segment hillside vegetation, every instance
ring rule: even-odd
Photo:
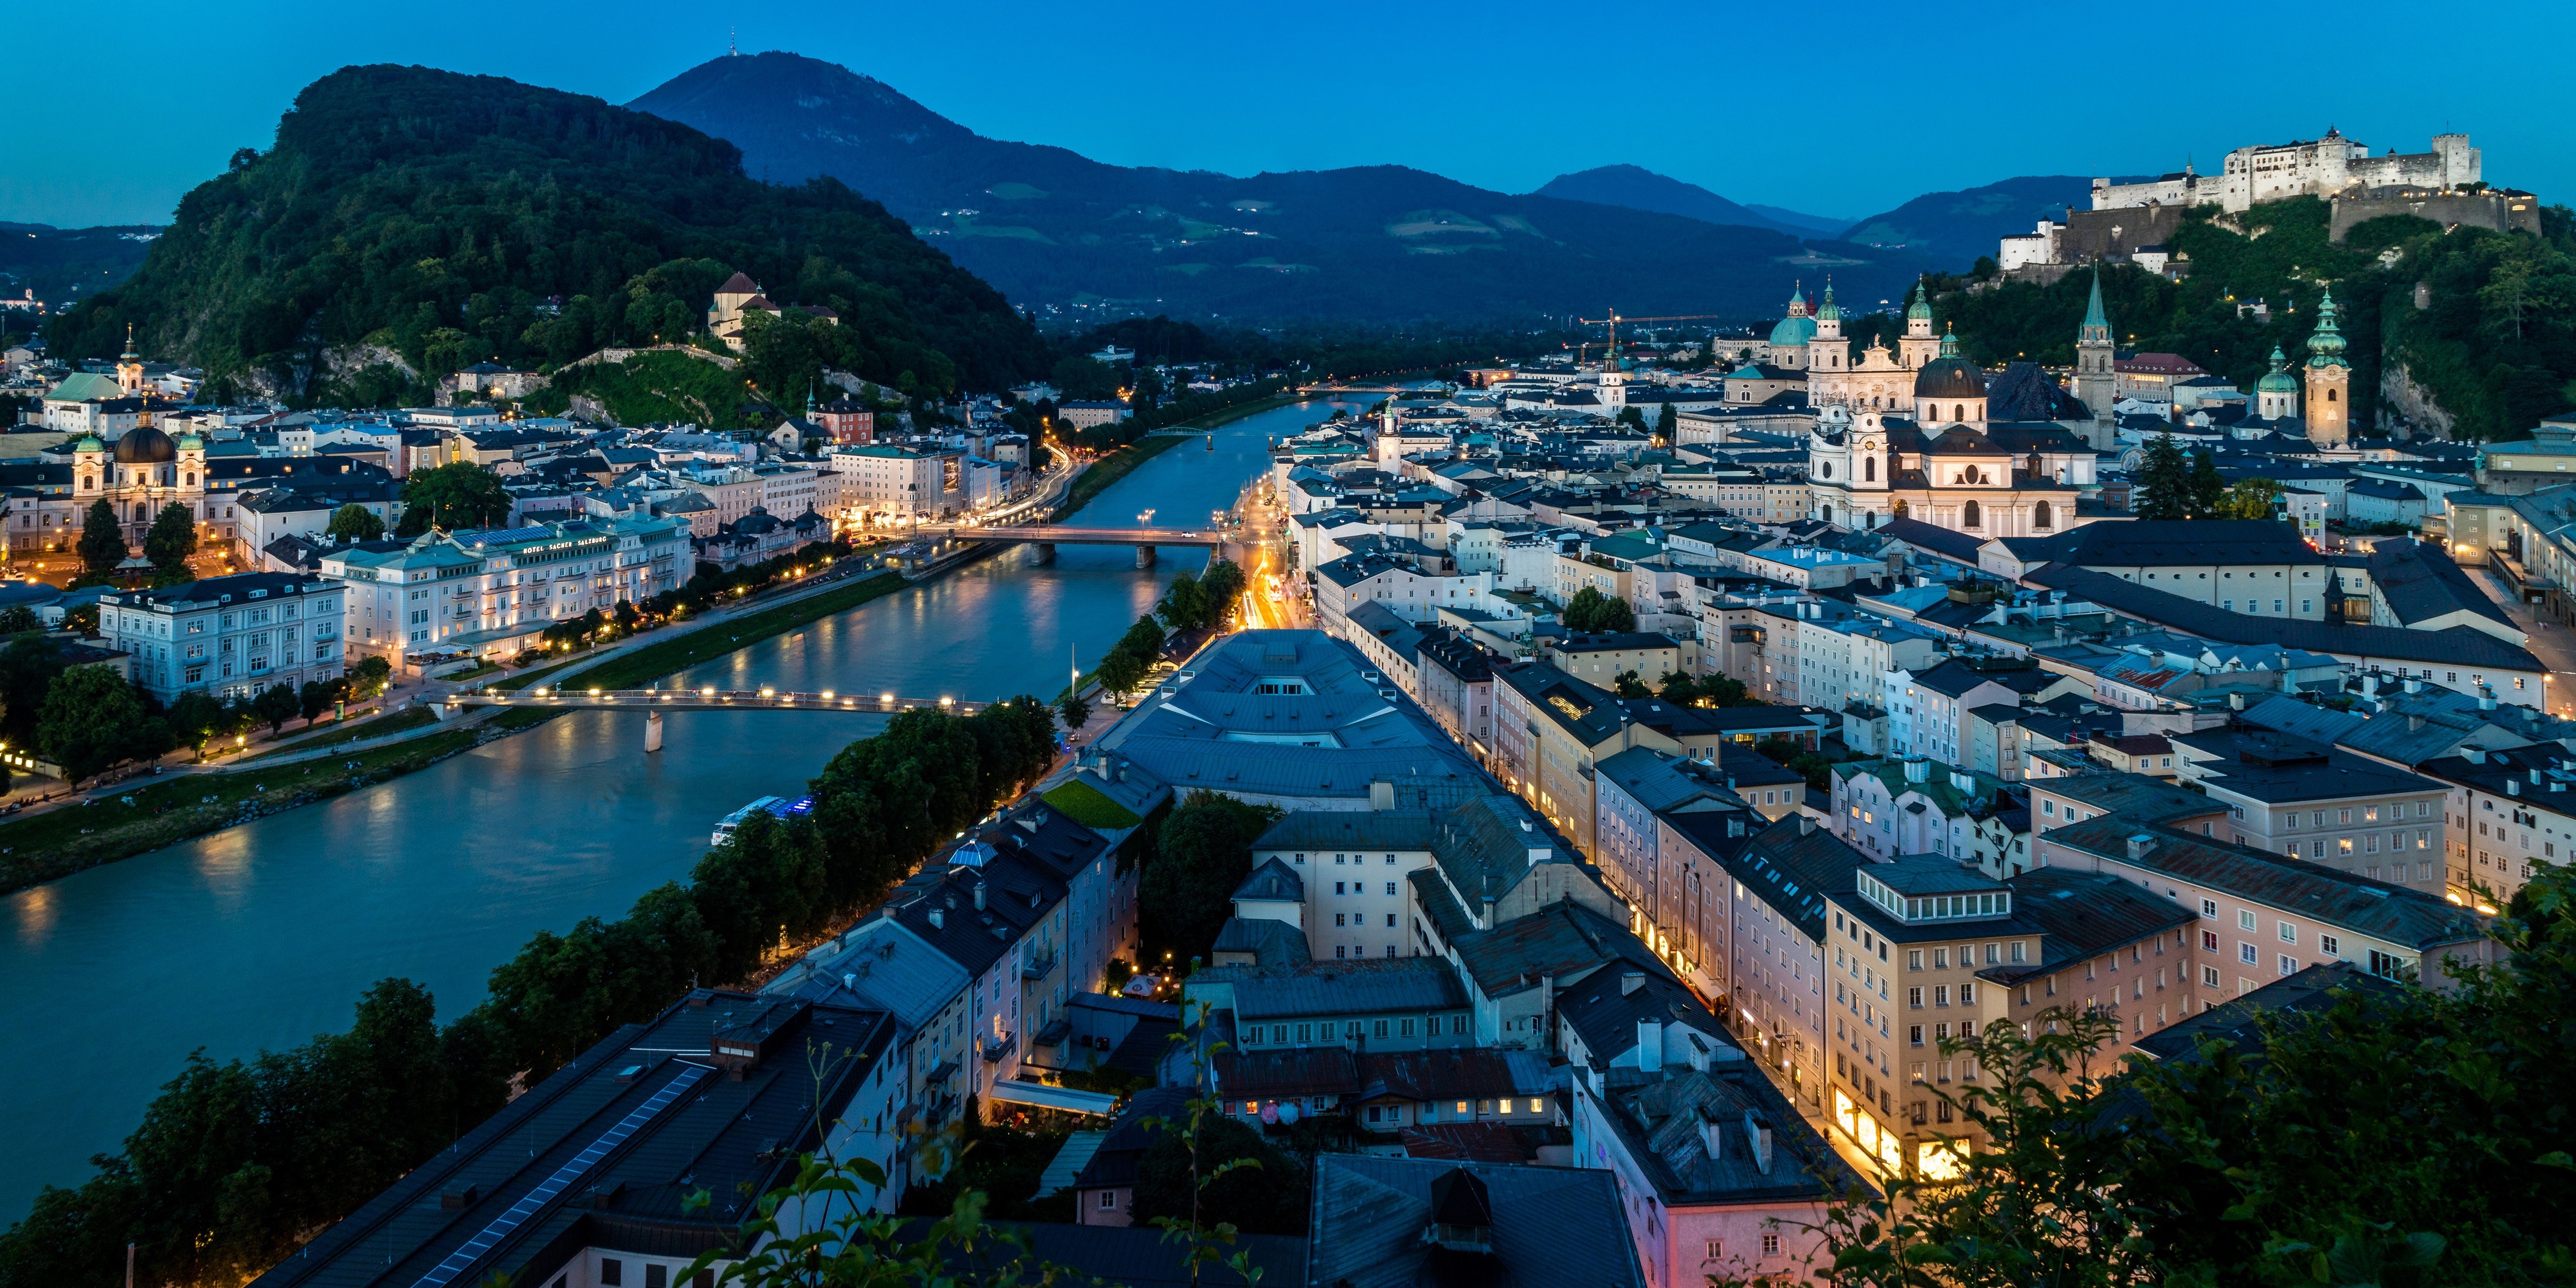
[[[2392,360],[2451,418],[2458,438],[2522,438],[2541,417],[2576,405],[2576,214],[2557,206],[2543,210],[2544,236],[2444,229],[2432,221],[2401,215],[2356,226],[2343,245],[2329,244],[2326,202],[2303,199],[2263,205],[2227,222],[2205,207],[2191,212],[2170,245],[2191,260],[2191,274],[2178,283],[2124,265],[2102,274],[2106,304],[2122,349],[2179,353],[2246,389],[2265,372],[2276,344],[2295,367],[2304,362],[2320,299],[2331,287],[2351,367],[2355,426],[2375,425],[2384,406],[2381,378]],[[1989,364],[2020,358],[2069,364],[2092,276],[2078,272],[2049,286],[1991,281],[1972,293],[1964,280],[1946,280],[1935,311],[1956,327],[1971,357]],[[2268,323],[2238,310],[2260,297],[2272,308]],[[2417,283],[2427,287],[2428,308],[2414,307]]]
[[[736,269],[752,274],[778,301],[833,308],[847,333],[834,355],[847,371],[891,383],[908,371],[924,390],[997,386],[1044,371],[1044,350],[1032,327],[993,289],[922,242],[881,207],[828,177],[785,188],[746,178],[738,149],[686,127],[584,96],[416,67],[348,67],[309,85],[282,119],[271,151],[238,153],[228,172],[192,190],[143,265],[123,287],[86,303],[50,328],[58,355],[81,358],[115,354],[131,321],[150,356],[197,363],[220,385],[281,392],[304,401],[417,398],[426,380],[484,359],[530,367],[566,361],[610,345],[643,345],[699,330],[712,289]]]

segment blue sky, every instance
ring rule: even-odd
[[[2418,4],[2170,4],[2146,10],[2073,4],[1670,5],[1609,8],[1511,3],[1038,4],[1019,0],[544,3],[447,0],[437,5],[205,0],[19,0],[0,21],[9,48],[54,54],[15,60],[0,181],[0,219],[74,225],[163,221],[185,189],[217,172],[235,147],[268,145],[276,118],[303,84],[344,64],[395,60],[493,74],[624,102],[726,47],[730,25],[745,50],[790,49],[869,73],[979,133],[1064,146],[1108,162],[1253,172],[1397,162],[1514,193],[1570,170],[1630,161],[1744,200],[1857,219],[1918,195],[2027,173],[2155,173],[2247,143],[2313,137],[2331,124],[2380,150],[2420,151],[2443,128],[2466,130],[2485,153],[2488,180],[2568,201],[2576,184],[2576,141],[2549,98],[2576,23],[2576,4],[2502,4],[2455,23]]]

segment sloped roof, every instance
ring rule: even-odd
[[[2379,657],[2397,660],[2538,673],[2548,669],[2532,653],[2483,631],[2463,626],[2436,631],[2323,623],[2229,613],[2203,603],[2064,563],[2050,563],[2023,574],[2022,584],[2061,590],[2113,611],[2193,635],[2238,643],[2272,643],[2319,653]]]
[[[1275,857],[1258,866],[1236,889],[1231,897],[1236,900],[1250,900],[1303,902],[1303,880],[1286,864]]]
[[[2484,590],[2437,547],[2418,539],[2398,539],[2379,542],[2368,557],[2368,569],[2380,597],[2404,626],[2463,611],[2482,616],[2518,635],[2522,632]]]

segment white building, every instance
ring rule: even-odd
[[[351,547],[331,552],[322,561],[323,576],[350,584],[346,613],[347,638],[362,654],[383,656],[398,667],[417,654],[508,657],[534,644],[547,627],[677,589],[693,570],[686,523],[670,519],[589,519],[519,528],[426,534],[400,550],[379,553]]]
[[[2169,205],[2218,204],[2230,211],[2243,211],[2255,204],[2305,196],[2326,197],[2384,187],[2408,186],[2451,188],[2481,181],[2482,157],[2466,134],[2448,133],[2434,136],[2428,153],[2372,156],[2369,147],[2330,129],[2320,139],[2239,148],[2227,154],[2222,174],[2203,177],[2187,166],[2183,172],[2140,183],[2119,184],[2097,177],[2092,183],[2093,210]]]
[[[832,469],[844,476],[840,496],[846,518],[852,522],[896,522],[952,516],[971,509],[966,455],[961,451],[929,450],[883,443],[835,449],[828,458]]]
[[[191,690],[222,698],[250,696],[275,685],[295,686],[337,678],[343,670],[341,587],[309,574],[253,573],[195,581],[170,588],[112,593],[100,599],[100,632],[113,649],[131,654],[130,679],[165,703]]]

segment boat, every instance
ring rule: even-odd
[[[1205,438],[1205,450],[1211,452],[1214,450],[1213,433],[1208,433]]]
[[[756,812],[765,811],[782,820],[809,815],[814,805],[813,797],[809,795],[791,800],[777,796],[762,796],[726,816],[714,829],[710,842],[711,847],[720,847],[732,838],[737,829]]]

